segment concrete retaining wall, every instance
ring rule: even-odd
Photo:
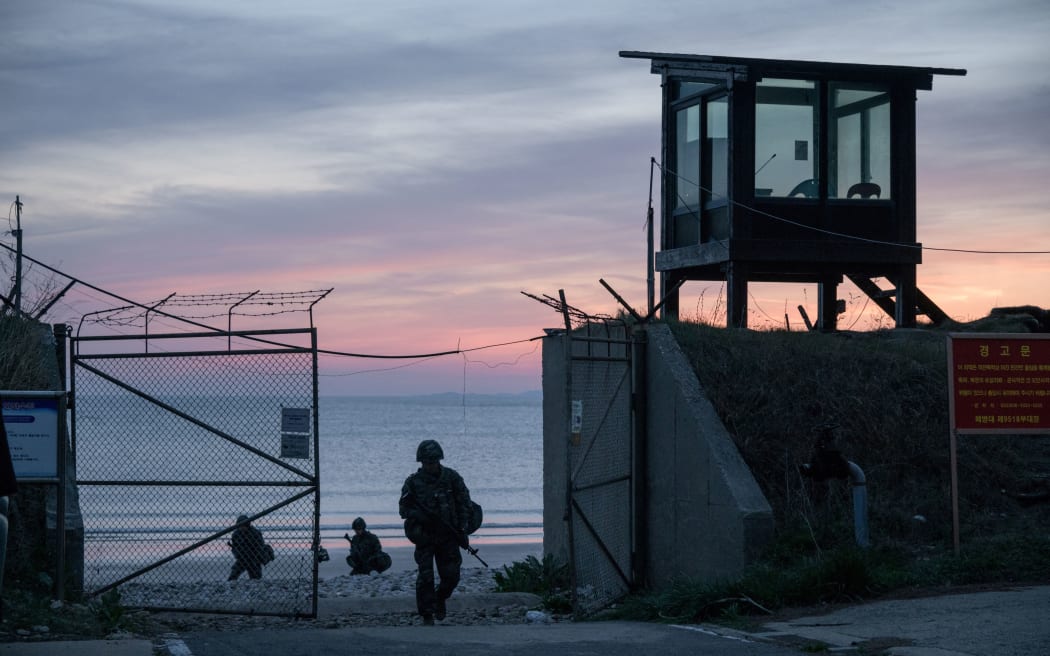
[[[569,562],[569,547],[567,513],[568,450],[569,446],[570,420],[567,392],[567,376],[563,336],[548,336],[543,339],[542,347],[543,435],[543,537],[544,555],[552,554],[557,561],[563,563]]]
[[[650,586],[658,589],[668,586],[674,579],[685,578],[710,582],[736,577],[757,555],[773,534],[772,510],[700,385],[667,325],[654,325],[648,330],[647,413],[647,519],[649,530],[647,572]]]

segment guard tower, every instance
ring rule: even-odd
[[[916,90],[931,90],[933,75],[965,75],[965,70],[621,51],[620,57],[651,60],[651,72],[662,77],[662,164],[660,241],[653,268],[659,272],[664,317],[678,317],[678,283],[689,280],[725,280],[728,326],[746,327],[748,282],[818,283],[818,328],[834,331],[839,310],[836,288],[847,277],[893,318],[897,327],[914,327],[918,313],[938,324],[948,317],[916,287],[916,267],[922,260],[921,244],[916,242]],[[886,279],[893,287],[884,291],[875,280]]]

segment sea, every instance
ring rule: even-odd
[[[484,522],[472,541],[483,543],[510,542],[542,542],[542,399],[539,392],[520,395],[468,395],[446,394],[410,397],[321,397],[319,405],[322,544],[341,543],[354,518],[361,516],[385,544],[404,544],[403,523],[398,514],[398,501],[405,478],[419,468],[414,455],[421,440],[432,439],[440,443],[445,455],[444,464],[462,474],[473,499],[484,508]]]
[[[542,398],[540,392],[517,394],[447,394],[379,397],[321,396],[318,408],[321,546],[344,551],[353,519],[361,516],[386,547],[409,546],[397,508],[404,479],[419,468],[414,455],[421,440],[436,439],[445,451],[443,464],[461,473],[473,499],[484,508],[484,523],[471,540],[473,544],[542,544]],[[252,514],[269,505],[238,500],[237,494],[256,494],[258,490],[227,487],[165,489],[163,502],[158,491],[147,486],[86,486],[80,489],[84,525],[85,554],[90,570],[115,566],[122,574],[232,524],[240,512]],[[97,439],[83,439],[78,448],[78,479],[130,480],[137,475],[136,459],[139,455],[170,468],[155,478],[177,480],[180,474],[220,480],[230,458],[244,457],[218,448],[203,453],[192,442],[197,436],[163,432],[163,423],[171,416],[135,399],[118,401],[107,399],[93,403],[81,396],[85,434],[88,421],[93,421]],[[296,505],[259,520],[268,540],[291,551],[302,547],[303,529],[284,523],[289,511],[301,519],[312,516],[312,494]],[[128,435],[129,417],[133,417],[132,435],[165,434],[165,439],[107,445],[107,428],[120,421],[123,434]],[[228,560],[228,550],[223,541],[195,555]],[[234,426],[244,422],[234,413],[219,420]],[[194,399],[201,409],[222,399]],[[312,458],[299,461],[304,469],[312,468]],[[101,451],[92,457],[87,450],[94,443]],[[270,492],[278,496],[286,493],[277,487]]]

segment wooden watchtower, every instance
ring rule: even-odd
[[[678,317],[678,283],[690,280],[726,281],[727,326],[746,327],[749,282],[818,283],[818,328],[834,331],[839,310],[836,288],[847,277],[893,318],[898,327],[914,327],[917,314],[925,314],[936,324],[948,317],[916,287],[916,267],[922,260],[921,244],[916,242],[916,166],[915,107],[917,90],[931,90],[933,75],[966,75],[964,70],[622,51],[620,57],[651,60],[651,72],[662,77],[661,217],[659,243],[653,266],[659,273],[664,317]],[[875,280],[888,280],[893,289],[882,290]]]

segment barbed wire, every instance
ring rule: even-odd
[[[604,323],[619,322],[623,320],[611,315],[603,314],[591,314],[553,297],[549,295],[545,294],[538,296],[522,290],[520,293],[525,296],[548,306],[561,315],[568,314],[570,318],[570,322],[577,326],[589,323],[599,322]]]
[[[89,318],[85,314],[84,321],[109,326],[120,326],[145,328],[147,318],[159,308],[163,308],[167,311],[176,308],[225,307],[226,311],[209,313],[165,312],[180,319],[198,321],[235,316],[248,317],[265,317],[298,312],[307,312],[318,302],[327,296],[333,289],[284,292],[232,292],[180,295],[174,293],[165,298],[139,305],[128,305],[97,313]],[[255,310],[244,310],[247,306],[261,309]]]
[[[221,304],[231,307],[229,300],[244,298],[250,292],[185,295],[180,297],[174,293],[162,300],[148,305],[140,303],[94,285],[49,265],[26,254],[22,254],[23,258],[67,279],[85,289],[97,292],[127,304],[116,308],[109,308],[82,315],[80,321],[104,324],[108,321],[112,327],[143,327],[137,323],[139,317],[144,321],[147,314],[157,317],[157,321],[172,320],[215,332],[221,336],[223,329],[202,323],[192,317],[185,317],[166,311],[171,307],[188,307]],[[544,339],[547,334],[464,349],[459,348],[437,352],[417,354],[370,354],[317,348],[317,353],[321,355],[375,359],[424,360],[443,356],[463,354]],[[590,314],[547,295],[539,296],[522,291],[523,295],[545,304],[560,313],[567,312],[571,321],[579,325],[592,322],[612,323],[624,321],[610,315]],[[290,292],[255,292],[259,304],[269,303],[297,305],[306,305],[309,298],[310,309],[333,289]],[[252,342],[282,346],[287,345],[260,337],[249,337]],[[13,248],[1,243],[0,247],[14,253]],[[86,295],[102,302],[98,297]],[[417,362],[400,366],[413,366]],[[308,311],[303,307],[297,311]]]

